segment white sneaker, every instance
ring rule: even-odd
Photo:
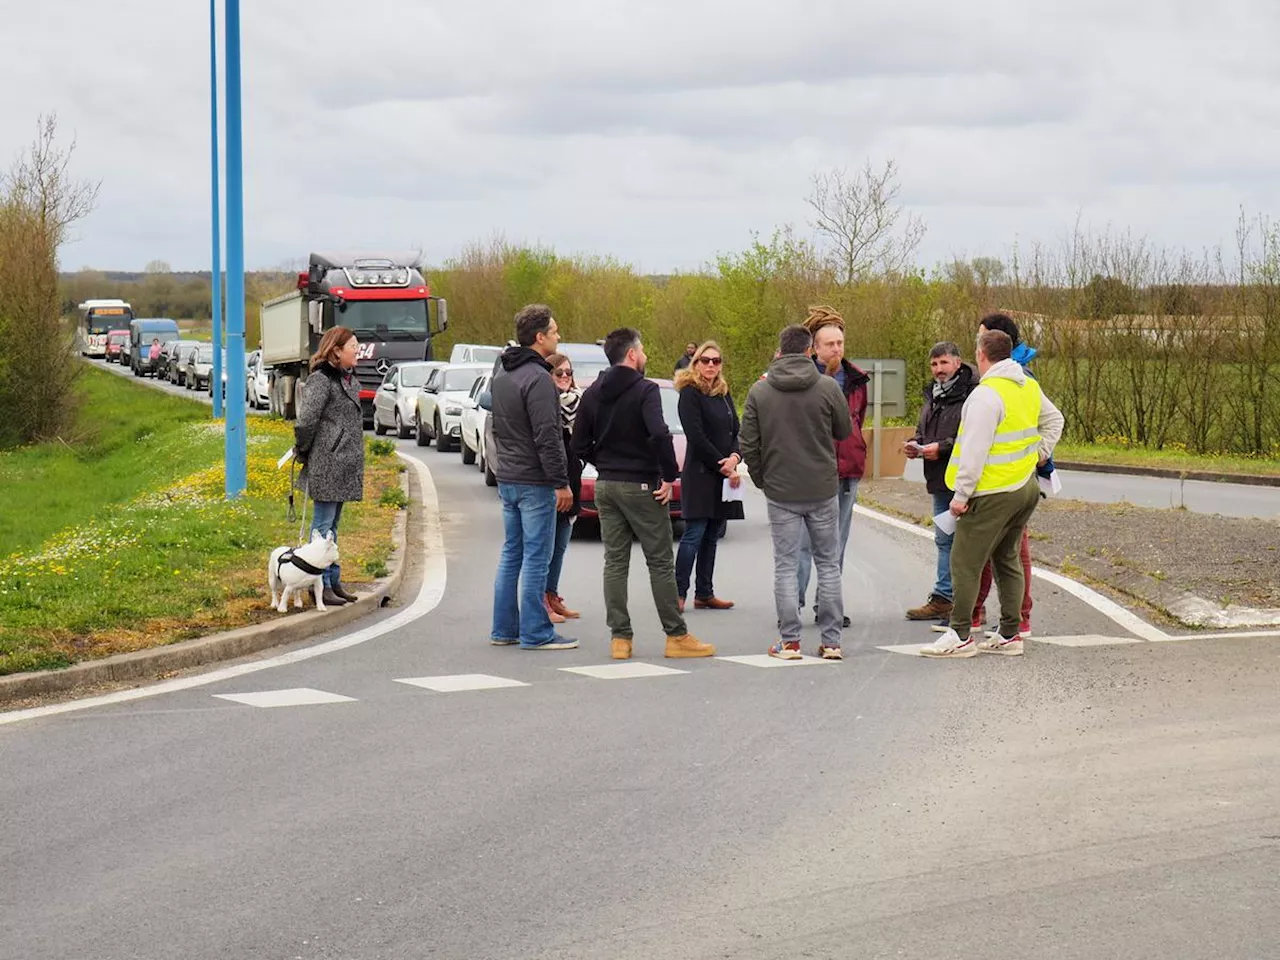
[[[965,640],[961,640],[954,630],[949,629],[932,644],[923,647],[920,651],[920,655],[933,658],[967,658],[976,656],[978,652],[976,641],[972,635]]]
[[[1023,638],[1020,634],[1008,639],[1003,638],[998,631],[990,634],[976,645],[979,652],[1009,656],[1022,656],[1024,652]]]

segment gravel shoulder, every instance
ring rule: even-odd
[[[1103,505],[1074,500],[1042,500],[1030,526],[1032,557],[1038,563],[1110,589],[1131,606],[1146,608],[1168,623],[1193,628],[1280,625],[1280,522],[1199,514],[1179,509],[1152,509],[1125,504]],[[865,505],[930,527],[931,501],[922,484],[900,480],[863,481],[858,500]]]

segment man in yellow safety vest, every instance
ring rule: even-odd
[[[956,524],[951,556],[953,604],[949,628],[935,643],[920,650],[925,657],[964,658],[983,652],[1015,656],[1024,653],[1019,626],[1025,575],[1018,555],[1022,534],[1040,499],[1035,467],[1049,458],[1063,431],[1064,417],[1011,356],[1014,343],[1004,331],[988,330],[979,335],[976,353],[980,382],[964,404],[959,432],[946,474],[946,483],[954,492],[949,511]],[[991,561],[1001,603],[1000,630],[979,640],[971,636],[971,621],[984,565]]]

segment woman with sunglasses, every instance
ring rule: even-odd
[[[686,527],[677,551],[676,573],[680,607],[683,611],[696,560],[694,607],[701,609],[730,609],[734,603],[716,597],[713,588],[714,563],[721,527],[727,519],[742,519],[741,501],[727,503],[722,496],[725,479],[735,488],[740,485],[739,419],[722,370],[722,351],[713,340],[696,348],[689,366],[678,372],[673,383],[679,393],[678,412],[688,442],[681,477],[681,512]]]
[[[580,510],[582,463],[569,451],[575,417],[583,392],[576,386],[571,360],[562,354],[556,353],[547,358],[554,384],[559,392],[560,406],[573,502],[570,511],[556,514],[556,528],[546,587],[545,604],[549,617],[553,623],[563,623],[567,619],[579,619],[579,612],[569,609],[558,592],[564,558],[572,532],[572,518],[577,516]]]

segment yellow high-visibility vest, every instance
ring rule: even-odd
[[[1041,409],[1042,392],[1035,379],[1028,377],[1021,386],[1007,378],[997,377],[981,381],[980,386],[994,389],[1003,400],[1005,415],[997,427],[982,474],[974,492],[979,493],[995,490],[1018,488],[1032,476],[1038,463],[1038,448],[1040,440],[1038,425]],[[950,489],[955,489],[965,429],[962,421],[945,475],[945,482]]]

